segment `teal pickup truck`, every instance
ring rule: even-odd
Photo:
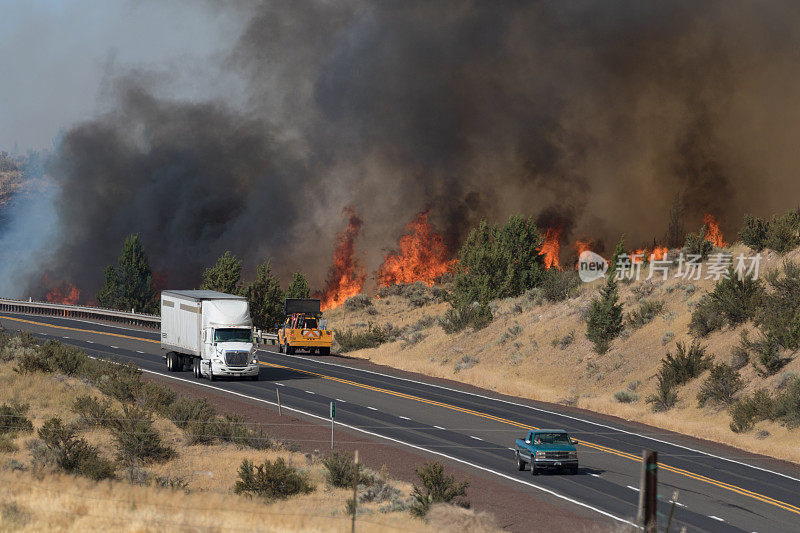
[[[530,431],[524,439],[517,439],[515,455],[519,472],[524,470],[526,463],[530,463],[532,475],[536,475],[543,470],[564,470],[572,474],[577,474],[579,464],[575,445],[577,441],[573,440],[565,430],[539,429]]]

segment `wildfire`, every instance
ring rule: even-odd
[[[74,305],[78,303],[80,297],[81,291],[71,283],[67,282],[62,282],[54,286],[47,292],[46,299],[47,302],[70,305]]]
[[[561,228],[548,228],[545,233],[544,240],[539,251],[540,255],[544,255],[544,265],[547,270],[553,267],[559,268],[559,258],[560,248]]]
[[[449,259],[449,253],[442,237],[435,232],[428,221],[428,210],[418,213],[414,218],[405,228],[406,233],[398,239],[398,251],[387,254],[383,263],[376,272],[376,278],[379,284],[385,286],[401,283],[411,283],[420,281],[429,286],[433,285],[435,279],[441,275],[452,271],[458,260]]]
[[[653,249],[643,248],[633,250],[630,254],[632,263],[639,263],[643,261],[648,261],[661,260],[665,259],[669,249],[665,246],[654,245]]]
[[[705,214],[703,221],[706,227],[705,239],[712,243],[715,247],[722,248],[726,247],[729,244],[724,241],[722,232],[720,229],[719,224],[712,214]]]
[[[360,294],[366,277],[365,271],[355,253],[355,240],[359,235],[363,222],[353,207],[346,207],[342,213],[348,217],[348,223],[345,231],[337,235],[336,245],[334,250],[333,263],[329,269],[325,288],[319,296],[321,300],[321,307],[323,311],[341,305],[347,298]]]

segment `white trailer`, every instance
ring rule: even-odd
[[[164,356],[168,369],[173,372],[191,369],[197,378],[205,377],[211,380],[221,377],[248,377],[253,380],[258,380],[260,367],[253,340],[253,331],[248,302],[244,297],[206,290],[173,290],[161,292],[161,348],[167,352]]]

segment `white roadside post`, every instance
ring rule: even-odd
[[[333,450],[334,444],[334,430],[335,408],[335,402],[331,400],[330,404],[330,408],[331,430],[331,450]]]

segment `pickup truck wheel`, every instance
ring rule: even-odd
[[[570,469],[569,467],[568,474],[571,475],[576,475],[578,472],[578,468],[576,467],[571,467]]]
[[[525,468],[525,462],[521,457],[518,451],[516,453],[516,458],[518,471],[523,471]]]
[[[278,343],[278,351],[279,353],[283,353],[284,352],[284,348],[282,344]]]
[[[295,352],[295,348],[293,347],[287,342],[285,346],[285,350],[286,354],[291,355],[293,355]]]
[[[538,471],[535,466],[533,462],[531,462],[531,474],[534,476],[538,475]]]
[[[324,348],[320,348],[319,353],[320,351],[320,355],[326,356],[330,355],[330,347],[322,347]]]

